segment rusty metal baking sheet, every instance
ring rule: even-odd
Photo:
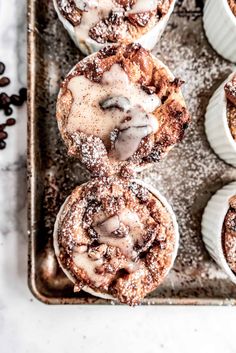
[[[181,241],[178,256],[173,269],[162,285],[144,300],[143,304],[236,304],[236,288],[210,258],[203,246],[200,227],[202,212],[211,195],[219,188],[236,178],[236,170],[219,159],[210,148],[204,132],[204,114],[209,98],[220,83],[232,71],[232,65],[217,55],[207,42],[202,25],[202,1],[185,0],[178,2],[161,41],[155,49],[154,54],[164,61],[176,75],[185,80],[184,92],[192,117],[192,123],[187,132],[184,142],[173,149],[166,159],[140,175],[146,181],[159,189],[167,198],[175,210],[180,228]],[[60,304],[91,304],[110,303],[107,301],[93,297],[83,292],[73,293],[73,287],[58,267],[52,247],[52,234],[55,217],[62,202],[75,186],[86,181],[90,177],[76,160],[67,157],[66,149],[60,137],[55,117],[55,105],[60,81],[78,60],[82,57],[57,19],[52,2],[47,0],[29,0],[28,36],[29,112],[29,141],[28,145],[29,197],[29,285],[36,297],[45,303]]]

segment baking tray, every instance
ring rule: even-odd
[[[185,80],[184,92],[192,117],[192,123],[183,142],[171,151],[164,160],[139,176],[159,189],[172,204],[178,219],[181,238],[179,253],[174,267],[165,281],[159,288],[144,299],[143,304],[216,304],[220,305],[236,303],[236,288],[209,257],[202,243],[200,226],[203,209],[212,194],[226,183],[236,179],[236,170],[219,159],[210,148],[204,132],[204,115],[208,100],[220,82],[226,78],[232,69],[232,65],[217,55],[209,45],[205,37],[202,25],[203,1],[186,0],[178,2],[161,41],[155,49],[154,54],[164,61],[176,75]],[[73,287],[58,267],[52,247],[53,224],[60,205],[73,188],[89,179],[89,175],[76,160],[67,157],[66,149],[59,135],[55,115],[55,105],[60,81],[78,60],[82,57],[57,19],[52,2],[47,0],[28,0],[28,79],[29,95],[28,106],[29,110],[28,121],[29,227],[29,285],[34,295],[41,301],[51,304],[106,304],[111,302],[93,297],[83,292],[73,293]]]

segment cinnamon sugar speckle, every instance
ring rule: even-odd
[[[165,206],[151,193],[141,185],[136,185],[136,182],[115,177],[94,179],[75,189],[63,205],[63,209],[58,215],[55,231],[60,251],[59,257],[62,265],[75,279],[75,284],[90,286],[95,291],[113,295],[122,302],[132,305],[138,304],[143,297],[158,286],[163,279],[171,265],[176,240],[172,219]]]
[[[124,167],[132,168],[132,166],[142,167],[150,163],[158,161],[168,153],[170,149],[183,139],[185,130],[191,120],[180,88],[182,81],[178,79],[174,79],[169,71],[161,62],[156,60],[149,52],[137,44],[130,44],[101,50],[97,53],[79,62],[67,76],[63,83],[58,97],[56,114],[60,130],[64,140],[69,147],[69,154],[77,157],[93,175],[99,175],[99,168],[104,176],[104,167],[107,174],[117,172]],[[142,88],[150,85],[159,89],[158,93],[151,95]],[[84,86],[83,95],[78,94],[78,83]],[[119,121],[115,114],[113,110],[119,110]],[[103,91],[96,83],[107,86]],[[117,76],[120,77],[120,81],[115,82]],[[135,100],[131,105],[131,96]],[[86,100],[84,106],[80,101]],[[108,97],[104,100],[105,91]],[[87,109],[87,105],[91,105],[91,109]],[[104,103],[109,105],[104,107]]]
[[[194,303],[200,298],[208,298],[208,302],[215,298],[219,298],[222,302],[231,304],[236,297],[235,285],[230,282],[215,263],[211,260],[202,243],[200,226],[203,209],[214,192],[227,183],[236,179],[236,170],[219,159],[210,148],[204,132],[204,115],[209,99],[216,89],[227,77],[233,70],[233,66],[218,56],[209,45],[205,37],[202,26],[202,14],[194,0],[184,0],[174,9],[181,12],[172,15],[169,23],[160,43],[154,52],[165,62],[176,75],[184,79],[186,83],[183,88],[186,99],[192,115],[192,123],[186,133],[184,142],[170,152],[167,158],[141,175],[148,182],[159,189],[167,198],[174,207],[180,228],[180,247],[177,259],[174,267],[161,287],[150,295],[146,302],[156,303],[158,299],[176,303],[176,298],[192,298]],[[44,249],[44,244],[50,240],[56,215],[59,207],[75,186],[88,180],[89,175],[74,158],[68,159],[66,150],[59,135],[55,118],[55,105],[56,95],[49,93],[49,82],[44,73],[49,59],[54,61],[63,78],[71,68],[81,57],[78,51],[73,45],[55,15],[52,2],[48,3],[49,11],[41,16],[40,29],[44,40],[39,39],[38,54],[40,58],[37,63],[38,69],[42,74],[36,88],[36,106],[41,108],[36,111],[37,133],[40,143],[39,155],[42,162],[36,172],[44,191],[39,190],[39,195],[44,204],[44,209],[41,213],[40,232],[36,249]],[[73,293],[71,287],[61,290],[58,284],[51,293],[64,299],[73,297],[74,301],[93,302],[98,300],[82,293],[80,297]],[[59,191],[49,200],[46,196],[52,192],[49,178],[45,177],[48,170],[53,172]],[[54,278],[61,279],[59,273],[45,280],[43,290],[48,290]],[[53,197],[57,197],[57,204],[54,208]]]
[[[167,13],[171,5],[174,0],[163,0],[154,2],[150,2],[146,4],[142,3],[138,6],[137,1],[124,0],[110,1],[106,1],[106,8],[104,8],[102,1],[99,0],[97,4],[90,3],[85,1],[81,1],[77,3],[73,0],[56,0],[58,8],[62,16],[72,24],[73,26],[98,43],[134,42],[138,38],[154,27]],[[135,11],[135,5],[137,5],[137,11]]]

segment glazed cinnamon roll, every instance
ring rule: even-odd
[[[128,169],[139,169],[151,163],[159,161],[177,143],[181,141],[189,121],[189,116],[180,87],[183,81],[174,77],[167,67],[149,52],[136,43],[126,46],[104,48],[99,52],[88,57],[77,64],[68,75],[62,84],[57,103],[57,118],[60,132],[68,148],[69,154],[78,158],[93,175],[107,175],[115,173],[124,167]]]
[[[55,253],[64,272],[74,284],[75,291],[84,290],[99,297],[115,299],[122,303],[133,305],[139,304],[144,297],[159,286],[172,266],[177,252],[179,235],[176,221],[173,211],[163,196],[159,192],[140,181],[120,178],[112,176],[95,179],[75,189],[62,206],[57,218],[54,231],[54,241]]]
[[[152,49],[160,37],[174,8],[175,0],[82,0],[54,0],[54,5],[59,18],[75,43],[83,53],[87,55],[99,50],[109,44],[128,44],[134,42],[138,42],[148,49]]]

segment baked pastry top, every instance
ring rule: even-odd
[[[150,30],[152,28],[165,16],[174,0],[89,0],[55,0],[61,15],[69,21],[71,25],[79,31],[81,39],[84,40],[89,37],[98,43],[129,43],[134,41]]]
[[[222,233],[222,241],[226,259],[232,271],[236,273],[236,195],[229,200],[229,209],[226,215],[224,222]]]
[[[228,122],[232,136],[236,142],[236,74],[235,74],[232,79],[225,85],[225,92],[227,100],[227,116]]]
[[[234,15],[235,17],[236,15],[236,0],[228,0],[228,3],[232,12]]]
[[[59,128],[63,138],[67,145],[69,154],[78,158],[90,170],[93,175],[109,175],[124,167],[142,167],[153,162],[158,162],[177,143],[181,141],[190,119],[181,90],[182,81],[174,77],[165,65],[138,44],[131,44],[127,46],[105,48],[79,62],[69,74],[62,84],[57,103],[57,117]]]
[[[173,256],[176,240],[172,216],[160,200],[145,187],[133,180],[114,177],[103,177],[91,181],[75,189],[63,205],[56,222],[54,236],[55,251],[61,265],[68,277],[72,279],[75,285],[75,290],[79,291],[85,287],[89,287],[94,291],[101,294],[109,294],[123,303],[134,305],[139,303],[147,294],[155,289],[163,280],[173,262]]]

